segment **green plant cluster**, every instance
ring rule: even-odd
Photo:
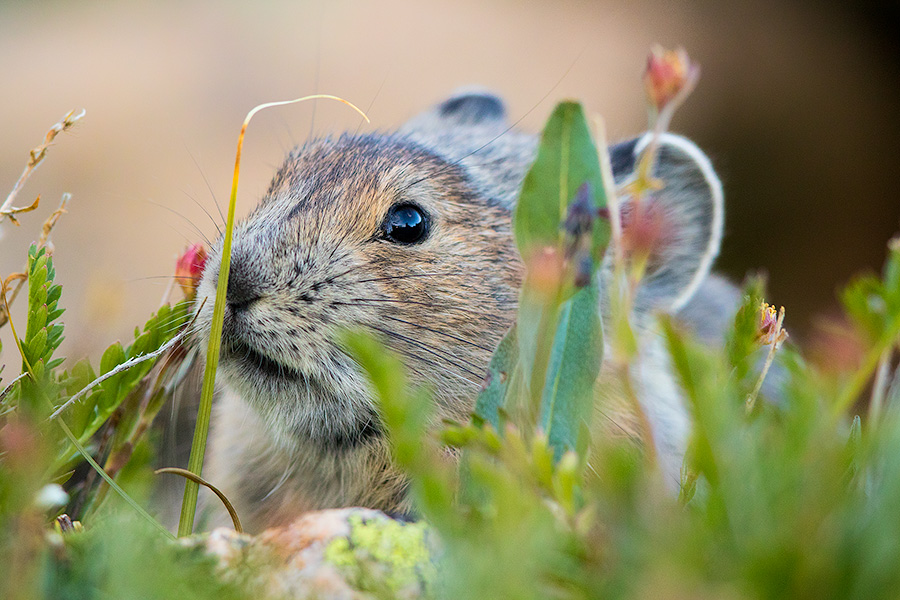
[[[347,345],[374,382],[397,460],[410,474],[416,502],[442,542],[437,598],[896,598],[900,585],[900,371],[888,375],[900,338],[900,243],[893,241],[882,277],[866,276],[851,284],[842,296],[847,313],[869,348],[857,366],[827,375],[806,362],[794,346],[780,347],[777,397],[748,407],[747,399],[759,382],[761,281],[750,280],[722,350],[700,345],[669,319],[661,319],[660,328],[675,376],[687,399],[694,426],[677,495],[663,485],[651,450],[585,432],[596,375],[594,360],[601,350],[595,298],[579,309],[577,296],[591,291],[563,281],[546,295],[546,279],[526,278],[518,322],[496,351],[472,422],[431,427],[428,390],[408,387],[402,364],[364,334],[348,336]],[[545,131],[539,157],[526,182],[516,217],[516,236],[527,265],[531,243],[565,253],[565,220],[579,201],[573,185],[540,162],[547,155],[591,162],[597,158],[588,136],[578,149],[572,131],[588,129],[584,122],[560,126],[570,108],[561,104]],[[867,408],[864,393],[875,375],[871,396],[881,404],[863,422],[855,412]],[[447,449],[460,457],[458,472],[447,468]],[[542,193],[532,199],[528,188],[540,177]],[[539,226],[528,218],[544,210]],[[544,202],[550,206],[531,208],[529,202]],[[635,334],[621,338],[638,344]],[[570,204],[557,204],[562,193]]]
[[[0,527],[0,597],[37,597],[34,586],[38,585],[41,560],[51,549],[41,543],[54,517],[64,512],[76,519],[119,507],[121,499],[108,495],[109,481],[104,481],[84,461],[103,462],[103,473],[121,493],[123,485],[131,492],[126,501],[135,503],[134,495],[145,501],[149,497],[152,456],[150,425],[163,404],[186,374],[196,350],[177,348],[164,361],[144,360],[91,386],[95,380],[116,370],[127,361],[151,354],[168,342],[189,323],[193,304],[185,300],[172,306],[164,305],[140,328],[135,329],[133,342],[124,347],[117,341],[104,352],[97,371],[86,358],[64,369],[65,359],[55,355],[63,338],[62,309],[59,305],[63,288],[54,282],[53,260],[44,247],[32,246],[28,252],[28,318],[24,337],[15,339],[22,358],[22,373],[0,387]],[[81,398],[67,404],[80,391]]]
[[[611,232],[599,214],[614,186],[604,176],[605,149],[596,147],[580,106],[564,102],[554,111],[542,137],[538,157],[525,182],[514,221],[516,240],[527,269],[517,322],[497,348],[469,423],[434,423],[430,390],[409,385],[403,363],[367,334],[349,332],[345,346],[369,375],[397,463],[408,472],[413,499],[438,549],[429,554],[424,524],[377,536],[357,522],[351,540],[333,542],[327,557],[374,597],[388,597],[411,578],[428,571],[430,597],[462,599],[723,598],[895,598],[900,590],[900,372],[893,364],[900,338],[900,242],[892,242],[884,273],[858,278],[842,295],[848,316],[866,348],[858,364],[825,374],[789,345],[778,349],[780,377],[777,398],[746,404],[759,382],[761,282],[751,281],[721,350],[702,346],[667,318],[658,323],[665,349],[694,421],[678,493],[663,483],[651,448],[638,442],[601,437],[591,426],[604,341],[597,306],[601,292],[597,272]],[[160,361],[145,361],[106,379],[52,420],[49,415],[90,383],[136,357],[154,352],[190,323],[190,302],[160,308],[127,347],[116,343],[105,352],[96,371],[86,360],[66,368],[56,353],[63,336],[61,298],[50,255],[36,247],[28,252],[28,324],[18,343],[24,360],[22,375],[8,379],[0,393],[0,598],[83,598],[256,597],[233,576],[225,586],[208,556],[171,542],[146,520],[146,484],[153,447],[148,426],[191,364],[194,351],[178,345]],[[621,357],[634,357],[638,340],[627,318],[614,312],[611,345],[622,345]],[[398,568],[377,573],[354,570],[358,551]],[[60,533],[49,525],[62,511],[82,520],[85,530]],[[115,493],[83,462],[87,455],[120,489]],[[118,500],[121,487],[130,497],[131,507]]]

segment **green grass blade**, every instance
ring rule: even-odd
[[[120,487],[103,469],[93,458],[90,454],[80,443],[62,419],[57,420],[69,441],[78,451],[98,474],[102,477],[111,488],[143,518],[167,537],[174,539],[171,533],[151,515],[145,510]]]
[[[256,113],[266,108],[291,104],[319,98],[336,100],[350,106],[368,122],[368,117],[358,108],[350,102],[334,96],[319,94],[288,101],[272,102],[259,105],[252,109],[244,120],[238,140],[232,186],[224,234],[221,263],[220,265],[201,397],[188,466],[188,471],[198,476],[202,476],[202,469],[208,435],[215,379],[221,345],[221,336],[223,325],[227,286],[230,269],[230,258],[243,140],[250,121]],[[199,485],[189,479],[186,483],[179,523],[178,536],[184,536],[192,534],[195,515]]]

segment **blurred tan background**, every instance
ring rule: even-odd
[[[373,124],[362,129],[389,129],[463,84],[481,84],[500,92],[523,127],[537,131],[558,98],[575,97],[606,118],[612,138],[632,136],[646,125],[640,76],[650,44],[683,45],[704,68],[700,85],[672,128],[695,139],[712,157],[724,180],[727,200],[727,232],[719,268],[738,281],[749,269],[769,272],[771,299],[788,307],[788,327],[802,335],[814,315],[833,310],[835,288],[860,269],[881,267],[887,240],[900,226],[900,207],[896,179],[900,116],[896,1],[855,4],[767,0],[683,2],[469,0],[360,2],[328,0],[238,3],[192,0],[150,2],[0,2],[0,197],[2,201],[45,131],[71,108],[84,107],[88,115],[72,134],[61,137],[20,197],[20,204],[43,195],[40,211],[22,216],[20,229],[5,224],[0,246],[0,277],[21,268],[27,246],[65,191],[73,193],[71,207],[54,232],[58,280],[64,284],[66,355],[94,354],[117,337],[125,340],[159,302],[184,244],[215,235],[215,227],[200,206],[219,219],[212,197],[227,202],[237,132],[245,113],[258,103],[319,92],[340,95],[368,109]],[[256,118],[246,141],[238,212],[244,215],[258,198],[286,150],[309,135],[356,128],[360,119],[340,105],[321,102],[269,111]],[[8,327],[0,331],[5,350],[0,362],[18,363]],[[12,314],[24,329],[24,301]]]

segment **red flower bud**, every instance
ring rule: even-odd
[[[684,49],[666,50],[659,46],[655,46],[649,55],[644,78],[645,90],[650,104],[659,112],[675,98],[687,86],[692,86],[699,74],[699,67],[691,61]]]
[[[182,289],[186,297],[190,299],[194,297],[202,275],[207,258],[207,252],[202,244],[193,244],[184,251],[177,261],[175,277]]]

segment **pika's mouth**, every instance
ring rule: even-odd
[[[295,369],[260,353],[244,342],[236,341],[231,341],[226,343],[224,347],[228,357],[237,362],[273,378],[293,380],[301,379],[301,373]]]

